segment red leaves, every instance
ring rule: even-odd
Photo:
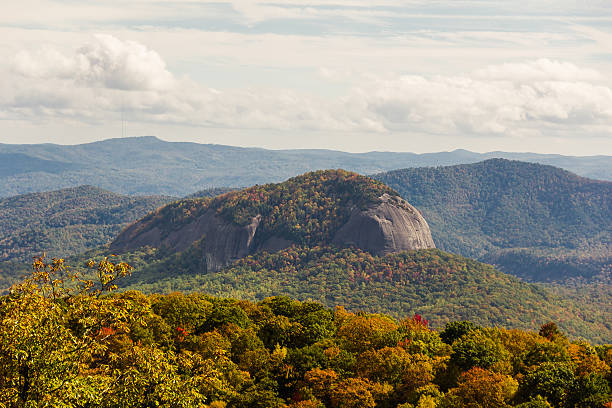
[[[179,326],[177,326],[175,330],[176,330],[176,336],[178,341],[184,341],[184,340],[188,335],[189,333],[183,328]]]
[[[98,332],[97,335],[101,337],[109,337],[117,333],[117,331],[115,328],[109,327],[101,327]]]
[[[428,327],[429,321],[425,319],[424,320],[420,314],[416,314],[412,317],[412,321],[415,323],[424,327]]]

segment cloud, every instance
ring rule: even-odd
[[[171,88],[175,82],[173,75],[166,69],[166,64],[158,53],[137,42],[131,41],[122,41],[112,36],[100,34],[93,37],[95,41],[79,48],[73,56],[65,56],[52,49],[46,49],[33,53],[22,51],[15,57],[13,67],[18,74],[32,78],[55,79],[73,79],[79,86],[97,86],[111,89],[128,90],[162,90]]]
[[[98,35],[92,43],[82,46],[72,56],[50,49],[34,52],[21,51],[14,59],[13,70],[16,76],[0,83],[0,111],[2,115],[29,121],[67,121],[102,124],[123,108],[131,121],[233,129],[262,129],[372,133],[398,132],[472,136],[504,135],[509,137],[548,134],[574,137],[594,131],[610,134],[612,130],[612,88],[607,77],[595,70],[560,61],[543,59],[492,65],[461,75],[388,75],[382,77],[372,73],[361,75],[353,71],[319,70],[323,87],[331,81],[349,82],[349,90],[334,96],[320,96],[295,89],[261,88],[215,89],[185,77],[177,79],[167,69],[164,61],[158,53],[137,42],[125,41],[106,35]]]
[[[543,133],[557,130],[562,126],[579,134],[582,127],[595,126],[605,126],[612,132],[612,87],[597,82],[604,80],[604,76],[595,71],[579,68],[572,64],[545,60],[538,60],[488,67],[477,71],[471,76],[443,76],[429,77],[408,75],[393,79],[375,82],[360,89],[357,94],[363,98],[370,112],[374,113],[385,128],[392,130],[418,129],[433,133],[449,132],[454,134],[475,135],[505,134],[509,136],[528,133]]]
[[[593,69],[580,68],[573,64],[568,62],[552,61],[544,58],[538,60],[519,63],[509,63],[491,66],[475,71],[475,77],[486,80],[508,80],[518,82],[559,81],[600,81],[606,79],[603,75]]]

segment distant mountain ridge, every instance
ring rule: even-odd
[[[393,188],[422,211],[430,225],[434,239],[441,249],[500,265],[502,270],[535,280],[545,280],[578,276],[591,277],[600,273],[609,273],[612,266],[612,182],[587,179],[551,166],[500,159],[492,159],[474,164],[397,170],[372,176]]]
[[[447,152],[418,154],[412,153],[374,152],[356,154],[330,150],[272,150],[180,142],[166,142],[151,136],[107,140],[79,145],[64,145],[46,144],[20,145],[0,144],[0,156],[11,160],[12,165],[0,165],[0,197],[33,192],[37,192],[89,184],[120,193],[134,195],[161,195],[184,196],[199,190],[215,187],[239,187],[272,182],[278,182],[305,172],[319,169],[340,168],[364,174],[372,174],[402,168],[479,162],[488,158],[499,157],[543,163],[558,166],[587,177],[612,180],[612,156],[573,157],[569,156],[495,152],[481,154],[462,150]]]

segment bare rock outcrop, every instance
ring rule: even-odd
[[[273,252],[289,247],[294,242],[284,237],[270,236],[263,240],[254,239],[263,216],[257,214],[248,225],[241,226],[223,218],[213,209],[208,209],[180,227],[164,231],[152,220],[137,222],[123,231],[111,245],[111,250],[118,252],[126,252],[145,246],[160,248],[176,253],[184,251],[197,243],[207,272],[218,271],[234,261],[261,250]],[[380,201],[364,209],[354,209],[348,221],[335,233],[331,242],[320,242],[340,246],[355,246],[379,256],[406,250],[435,248],[427,222],[417,210],[401,198],[385,194],[380,197]]]
[[[234,261],[246,256],[253,251],[253,239],[261,219],[259,215],[252,218],[250,225],[240,226],[225,220],[216,214],[215,210],[208,210],[201,215],[179,229],[172,231],[163,237],[158,227],[153,225],[144,228],[137,223],[132,225],[122,232],[119,236],[111,245],[111,250],[119,252],[125,252],[145,246],[167,249],[171,252],[182,252],[199,240],[201,244],[202,257],[205,261],[206,271],[217,271]]]
[[[338,230],[333,239],[332,243],[339,246],[353,245],[377,255],[383,255],[408,250],[435,248],[428,224],[418,210],[412,206],[406,201],[398,197],[393,197],[388,194],[383,194],[380,203],[363,210],[356,209],[352,213],[348,222]]]

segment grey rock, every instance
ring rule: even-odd
[[[225,220],[218,216],[214,210],[208,210],[202,215],[179,229],[172,231],[163,238],[157,226],[142,227],[137,223],[130,226],[120,234],[118,238],[111,244],[111,251],[124,252],[134,250],[140,247],[147,246],[166,249],[172,252],[182,252],[198,241],[201,241],[202,256],[206,266],[206,271],[217,271],[234,261],[248,255],[252,250],[253,239],[261,218],[259,215],[253,218],[250,224],[245,226],[240,226]]]
[[[368,251],[376,255],[384,255],[409,250],[435,248],[428,224],[418,210],[401,198],[385,194],[380,197],[381,202],[364,210],[354,209],[348,222],[338,230],[333,239],[332,243],[339,246],[346,246],[351,245]]]
[[[293,241],[273,235],[256,246],[254,238],[261,221],[261,215],[253,217],[250,224],[243,226],[237,225],[220,217],[212,208],[185,225],[164,235],[154,222],[144,223],[138,222],[128,227],[111,245],[111,251],[126,252],[145,246],[167,249],[171,252],[182,252],[198,242],[207,272],[215,272],[235,261],[257,251],[264,250],[272,253],[293,245]],[[346,224],[339,229],[333,238],[332,244],[339,246],[355,246],[379,256],[407,250],[435,248],[428,225],[418,210],[399,197],[385,194],[380,197],[380,202],[363,210],[355,208]]]

